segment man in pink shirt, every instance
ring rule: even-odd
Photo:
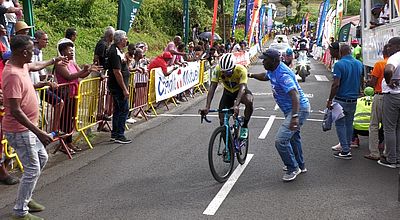
[[[48,160],[48,156],[44,146],[52,142],[52,137],[38,128],[39,108],[38,102],[34,88],[29,75],[29,71],[38,71],[48,66],[61,61],[64,57],[58,57],[51,60],[31,63],[34,45],[29,36],[21,35],[12,38],[10,44],[12,52],[11,58],[4,67],[2,85],[4,99],[5,113],[2,124],[5,135],[10,144],[16,151],[23,165],[24,169],[17,195],[16,204],[14,207],[14,214],[13,219],[43,219],[33,215],[28,212],[40,211],[44,210],[44,206],[37,203],[31,199],[32,193],[42,170]]]
[[[175,62],[177,54],[178,55],[184,56],[187,54],[184,52],[179,52],[177,48],[177,46],[181,44],[182,42],[182,40],[180,36],[175,36],[173,41],[169,42],[167,46],[164,50],[164,52],[170,52],[173,56],[173,57],[168,63],[169,65],[173,65]]]

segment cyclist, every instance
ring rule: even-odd
[[[232,53],[228,53],[223,55],[222,55],[219,61],[219,65],[216,66],[216,69],[212,76],[210,89],[208,93],[207,99],[206,106],[202,111],[206,115],[208,113],[214,94],[219,82],[221,82],[224,87],[224,91],[219,104],[219,109],[229,108],[233,108],[235,116],[237,116],[239,112],[239,106],[241,102],[245,105],[244,118],[244,123],[241,129],[240,134],[240,138],[245,139],[248,137],[248,123],[253,112],[253,96],[250,90],[248,89],[247,84],[248,77],[247,76],[247,69],[243,66],[239,64],[235,64],[235,60]],[[220,121],[221,127],[224,123],[224,117],[223,113],[219,114]]]

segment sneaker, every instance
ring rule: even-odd
[[[23,216],[17,216],[13,215],[12,218],[14,220],[44,220],[44,219],[37,216],[33,215],[29,213]]]
[[[345,153],[341,151],[342,152],[338,152],[334,153],[334,157],[336,158],[349,160],[352,159],[352,155],[351,152],[349,152]]]
[[[306,173],[308,171],[307,168],[303,168],[303,169],[300,168],[301,173]],[[281,169],[283,169],[283,171],[288,171],[287,166],[285,166]]]
[[[381,158],[377,163],[381,165],[389,168],[393,168],[393,169],[397,168],[397,165],[399,164],[393,163],[388,162],[385,158]]]
[[[124,137],[117,138],[116,137],[114,142],[117,143],[124,144],[128,144],[132,142],[132,140],[128,139],[127,138],[123,136]]]
[[[242,127],[240,130],[240,139],[247,139],[248,137],[248,128],[246,128]]]
[[[136,119],[130,118],[126,120],[126,123],[133,124],[138,121],[134,120]]]
[[[111,136],[110,140],[111,142],[115,141],[116,138],[112,136]]]
[[[341,151],[342,149],[340,143],[339,143],[336,145],[331,147],[332,150],[335,151]]]
[[[282,180],[286,182],[293,181],[297,176],[297,175],[301,173],[301,171],[298,167],[297,170],[293,171],[289,173],[285,173],[283,177],[282,176]]]
[[[354,138],[351,142],[350,147],[354,148],[358,148],[360,144],[359,138],[355,137],[357,138]]]
[[[45,210],[45,206],[42,205],[38,203],[32,199],[31,199],[28,204],[29,212],[40,212]]]

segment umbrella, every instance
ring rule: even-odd
[[[205,39],[210,40],[212,35],[212,32],[203,32],[199,34],[199,38],[201,39]],[[216,33],[214,33],[214,40],[222,40],[222,38]]]

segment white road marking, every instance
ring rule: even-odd
[[[274,108],[274,109],[276,112],[279,108],[280,107],[276,104]]]
[[[259,136],[258,139],[265,139],[270,129],[271,128],[276,117],[275,115],[271,115],[271,116],[268,120],[263,130]]]
[[[308,98],[313,98],[314,97],[313,94],[309,93],[304,93],[304,96]]]
[[[203,213],[205,215],[214,215],[217,211],[225,199],[244,170],[247,166],[254,155],[255,154],[248,154],[247,157],[245,164],[241,165],[238,165],[232,174],[222,187],[220,190],[208,206]]]
[[[254,111],[259,110],[263,110],[263,111],[267,110],[263,107],[258,107],[254,108]]]
[[[272,93],[259,92],[255,92],[251,94],[253,94],[253,96],[271,96],[274,94]]]
[[[174,114],[161,114],[157,116],[160,117],[200,117],[200,115],[196,114],[184,114],[180,115]],[[269,116],[258,116],[252,115],[251,118],[254,119],[268,119],[271,117]],[[324,120],[320,119],[307,119],[307,121],[323,122],[322,121]],[[215,114],[208,114],[207,117],[211,117],[216,118],[219,116]],[[286,118],[282,117],[275,117],[276,120],[283,120]],[[158,117],[153,115],[152,115],[148,115],[148,117]]]
[[[319,81],[329,81],[327,77],[323,75],[315,75],[316,80]]]

